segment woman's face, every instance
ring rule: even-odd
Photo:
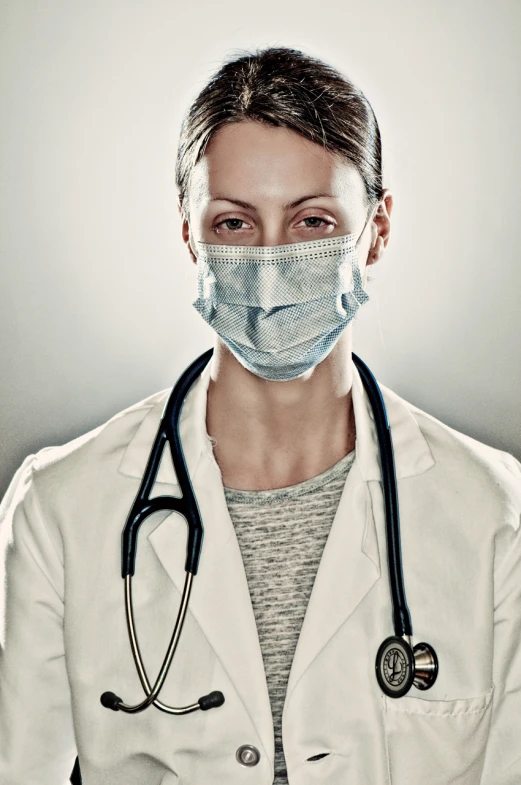
[[[365,282],[365,265],[377,260],[387,242],[390,227],[389,216],[392,206],[392,196],[387,190],[377,212],[378,218],[369,221],[361,238],[367,215],[364,199],[364,183],[355,168],[290,129],[265,125],[255,121],[242,121],[222,127],[212,138],[203,157],[193,170],[188,193],[189,220],[183,219],[183,238],[195,264],[197,260],[195,240],[216,244],[269,246],[307,241],[354,233],[359,240],[358,257],[361,271]]]

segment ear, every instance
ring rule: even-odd
[[[197,258],[193,250],[193,239],[191,235],[190,227],[189,222],[185,215],[183,210],[180,204],[178,203],[179,212],[180,212],[182,220],[182,226],[181,230],[182,236],[183,241],[187,247],[190,256],[193,263],[197,265]]]
[[[393,206],[393,195],[389,189],[384,189],[378,208],[373,218],[373,222],[376,229],[376,233],[373,227],[373,232],[374,240],[368,255],[367,265],[373,264],[380,260],[383,254],[389,240],[391,225],[390,218]]]

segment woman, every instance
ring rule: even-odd
[[[0,781],[14,785],[54,785],[67,779],[77,752],[84,785],[251,783],[355,785],[400,784],[518,785],[521,780],[519,733],[521,729],[521,464],[513,457],[454,430],[381,386],[393,441],[400,508],[405,583],[414,624],[414,642],[428,640],[438,655],[439,673],[430,688],[393,698],[383,692],[375,674],[375,656],[383,640],[393,634],[381,468],[372,407],[351,356],[353,318],[367,298],[368,268],[382,258],[389,236],[393,196],[382,184],[382,158],[377,120],[361,91],[330,66],[299,51],[277,46],[226,61],[196,98],[183,123],[176,171],[183,237],[197,277],[196,310],[216,330],[214,354],[187,394],[181,414],[180,433],[186,463],[204,525],[204,544],[181,637],[161,694],[163,704],[186,707],[213,690],[223,691],[224,704],[176,716],[150,707],[136,714],[108,711],[99,694],[112,690],[130,705],[144,699],[127,636],[121,576],[121,532],[139,485],[170,390],[152,395],[75,441],[30,455],[18,470],[3,501],[1,528],[6,564],[5,632],[0,667]],[[141,651],[149,678],[155,680],[170,639],[185,581],[186,522],[178,513],[151,515],[140,529],[133,593]],[[181,495],[168,451],[157,474],[156,495]]]

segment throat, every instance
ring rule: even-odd
[[[329,442],[323,449],[294,452],[272,450],[270,455],[260,455],[254,451],[250,450],[240,454],[234,449],[222,449],[218,442],[214,444],[213,453],[220,470],[224,488],[255,491],[280,489],[301,483],[318,476],[336,464],[355,449],[356,438],[354,432],[348,441],[341,443]]]

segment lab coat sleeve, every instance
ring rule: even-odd
[[[33,465],[35,456],[30,454],[18,469],[0,505],[0,574],[0,636],[0,784],[5,785],[64,785],[68,783],[76,755],[69,686],[65,662],[63,631],[64,592],[63,562],[59,554],[58,536],[52,533],[43,518],[34,483]]]
[[[521,573],[521,515],[518,508],[509,515],[510,524],[506,526],[498,539],[497,546],[502,555],[495,574],[493,681],[494,695],[489,738],[487,744],[481,785],[520,785],[521,781]],[[521,464],[510,455],[510,465],[515,473],[517,486],[521,497]]]

